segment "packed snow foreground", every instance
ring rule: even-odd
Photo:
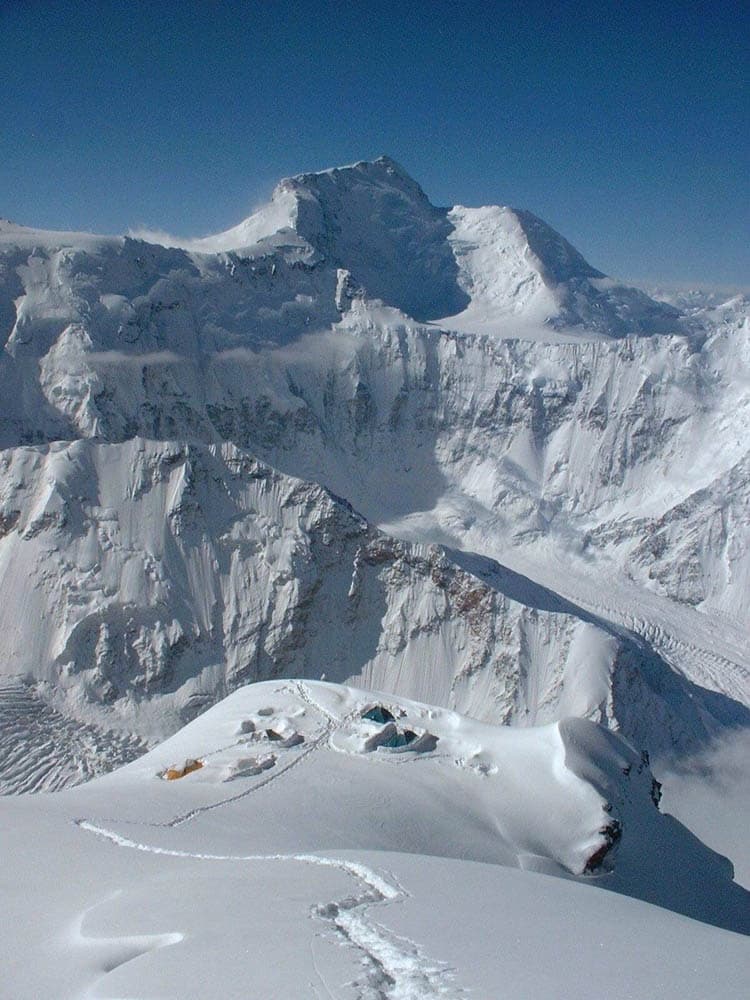
[[[720,983],[722,996],[740,996],[747,967],[748,893],[731,881],[731,866],[658,809],[658,788],[645,758],[604,727],[579,718],[528,729],[492,726],[406,699],[322,682],[276,681],[242,687],[151,752],[111,774],[53,796],[9,796],[1,801],[6,891],[19,918],[7,924],[2,945],[5,985],[15,999],[42,997],[360,997],[706,997]]]
[[[194,241],[143,232],[126,238],[38,231],[0,220],[0,779],[8,988],[12,997],[429,997],[744,996],[748,974],[747,735],[750,718],[750,655],[745,614],[750,582],[750,310],[747,298],[692,295],[658,301],[597,271],[561,236],[529,212],[499,206],[436,208],[400,166],[387,158],[281,181],[268,204],[231,231]],[[662,814],[651,759],[668,807],[738,867]]]

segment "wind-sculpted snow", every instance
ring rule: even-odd
[[[86,723],[156,739],[246,680],[292,674],[358,681],[462,709],[480,718],[519,723],[553,720],[570,713],[604,721],[653,749],[700,744],[719,726],[746,723],[750,684],[744,611],[750,568],[747,507],[750,347],[747,301],[685,303],[684,314],[602,275],[558,234],[530,213],[502,207],[437,209],[398,165],[384,159],[281,182],[270,203],[230,232],[179,246],[0,225],[0,445],[0,559],[3,674],[26,676],[51,706]],[[427,543],[499,560],[501,568],[484,576]],[[545,607],[544,590],[562,597]]]
[[[392,832],[372,821],[382,802],[388,801],[391,821],[399,831],[400,848],[417,853],[446,853],[463,843],[462,856],[503,863],[554,864],[579,875],[609,870],[616,862],[617,845],[631,813],[654,810],[654,781],[645,762],[624,740],[583,719],[521,730],[483,724],[446,710],[386,694],[326,683],[293,681],[255,684],[240,689],[138,761],[86,787],[79,807],[98,810],[116,788],[120,828],[137,821],[140,837],[149,837],[154,851],[162,851],[163,832],[181,828],[185,842],[220,809],[223,817],[251,809],[264,811],[263,829],[255,832],[256,843],[298,845],[331,838],[337,782],[331,778],[327,795],[320,775],[328,768],[339,779],[339,772],[351,772],[353,785],[346,794],[353,823],[339,834],[352,848],[385,849]],[[189,753],[197,754],[202,766],[165,790],[158,780]],[[272,746],[277,749],[273,766],[257,775],[240,773],[247,754],[259,755]],[[394,730],[415,735],[411,742],[375,741],[372,737]],[[284,816],[273,816],[278,789],[287,786]],[[284,748],[274,734],[293,730],[300,739]],[[463,816],[459,840],[444,809]],[[134,820],[133,809],[142,815],[146,799],[151,800],[150,821]],[[290,810],[306,814],[305,825],[289,820]],[[97,834],[100,822],[87,819],[80,824]],[[438,786],[444,790],[430,808],[425,803]],[[303,785],[310,786],[302,801],[296,800]],[[406,817],[411,811],[420,821],[410,825]],[[429,744],[417,737],[429,733]],[[381,721],[385,712],[393,721]]]

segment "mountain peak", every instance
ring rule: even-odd
[[[301,191],[312,192],[319,197],[324,197],[335,191],[342,193],[361,187],[371,187],[400,194],[410,200],[432,207],[427,196],[419,185],[400,164],[386,154],[371,161],[363,160],[355,163],[314,172],[306,172],[283,179],[274,190],[273,199],[290,191]]]
[[[383,155],[378,159],[287,178],[276,187],[270,205],[262,211],[267,220],[287,219],[286,225],[330,266],[349,270],[372,298],[378,298],[420,320],[429,320],[459,312],[469,301],[457,282],[458,268],[447,238],[451,230],[446,210],[434,207],[420,186],[391,158]]]
[[[399,173],[406,174],[406,173],[399,163],[391,157],[386,154],[382,154],[373,161],[372,161],[374,165],[382,165]]]
[[[379,176],[390,178],[395,182],[404,181],[411,185],[418,187],[417,183],[397,161],[384,153],[372,160],[360,160],[353,163],[340,166],[335,166],[318,171],[306,172],[293,176],[287,180],[295,180],[305,178],[331,177],[340,178],[355,174],[375,178]]]
[[[453,329],[475,332],[506,332],[510,320],[514,328],[584,327],[605,335],[675,331],[678,327],[678,312],[610,279],[588,263],[566,239],[530,211],[497,206],[445,209],[434,206],[418,183],[389,155],[283,179],[275,188],[270,202],[234,229],[192,245],[202,251],[240,250],[259,244],[288,250],[298,257],[348,271],[369,297],[380,299],[420,321],[449,320]]]

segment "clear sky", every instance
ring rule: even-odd
[[[536,2],[299,0],[295,3],[245,0],[0,0],[2,79],[0,105],[0,215],[26,225],[117,232],[144,225],[186,235],[202,235],[232,226],[251,212],[282,176],[389,154],[416,178],[435,204],[507,204],[532,210],[558,229],[598,267],[623,278],[750,285],[750,9],[747,4],[671,2]]]

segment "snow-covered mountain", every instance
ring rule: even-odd
[[[0,495],[3,676],[0,709],[16,720],[27,705],[97,728],[75,766],[83,776],[100,758],[122,759],[124,739],[159,739],[241,683],[284,675],[351,680],[459,709],[481,719],[526,724],[576,715],[604,721],[651,750],[696,746],[722,727],[748,721],[750,659],[743,616],[748,583],[750,321],[745,300],[682,312],[602,275],[559,235],[530,213],[502,207],[437,209],[395,162],[385,159],[282,181],[268,205],[229,232],[197,241],[144,240],[31,230],[0,224]],[[55,785],[72,769],[31,740],[20,787]]]
[[[748,976],[747,735],[750,722],[750,661],[745,610],[750,580],[750,303],[744,296],[651,298],[598,272],[562,237],[529,212],[503,207],[437,209],[396,163],[386,158],[282,181],[267,205],[229,232],[199,240],[40,232],[0,221],[0,794],[63,789],[58,795],[0,795],[6,930],[0,942],[3,988],[15,999],[47,997],[349,997],[364,1000],[440,998],[745,997]]]
[[[729,700],[705,691],[673,671],[647,642],[491,561],[448,550],[400,541],[376,531],[346,503],[319,487],[276,472],[230,444],[206,445],[136,440],[111,445],[90,440],[13,449],[5,454],[1,515],[6,532],[0,551],[0,634],[5,635],[4,674],[26,680],[25,705],[37,693],[60,714],[119,733],[117,744],[134,732],[151,740],[163,739],[215,700],[244,683],[280,676],[346,680],[450,705],[479,719],[528,726],[571,716],[591,718],[622,730],[637,744],[659,751],[693,746],[743,715]],[[25,736],[22,769],[9,753],[4,766],[9,787],[27,787],[31,761],[44,771],[44,788],[56,785],[70,755],[43,729]],[[18,726],[0,732],[0,745],[8,751],[19,742]],[[18,684],[0,689],[9,713],[19,698]]]

